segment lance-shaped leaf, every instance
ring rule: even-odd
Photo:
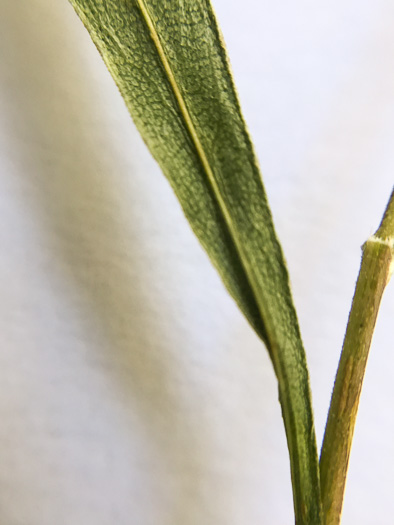
[[[227,288],[253,327],[266,344],[278,379],[280,398],[289,447],[296,519],[298,524],[318,525],[320,521],[320,500],[318,466],[307,367],[282,252],[276,236],[252,145],[241,114],[223,42],[209,0],[70,0],[87,29],[111,73],[144,140],[172,186],[193,229],[222,278]]]

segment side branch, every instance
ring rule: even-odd
[[[381,224],[375,234],[367,240],[363,247],[363,255],[350,314],[330,406],[320,460],[321,487],[323,510],[326,525],[336,525],[340,523],[350,452],[359,402],[370,346],[383,292],[390,279],[394,266],[394,191],[393,191]]]

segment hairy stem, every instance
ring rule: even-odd
[[[325,525],[338,525],[340,521],[350,453],[356,418],[365,370],[374,329],[383,292],[390,279],[394,264],[394,189],[393,191],[380,226],[374,235],[369,238],[363,246],[363,255],[350,314],[330,406],[320,460],[321,490]]]

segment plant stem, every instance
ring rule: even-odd
[[[380,226],[374,235],[369,238],[363,246],[363,255],[350,314],[330,406],[320,460],[321,490],[325,525],[338,525],[340,521],[350,453],[355,424],[363,380],[373,333],[383,292],[392,274],[394,265],[394,189],[393,191]]]

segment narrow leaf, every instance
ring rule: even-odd
[[[279,382],[279,390],[290,455],[296,519],[298,524],[318,525],[321,519],[318,464],[306,362],[282,252],[276,236],[252,145],[241,114],[222,39],[209,0],[70,0],[87,29],[110,71],[143,138],[171,184],[194,231],[217,269],[230,293],[267,347]]]

